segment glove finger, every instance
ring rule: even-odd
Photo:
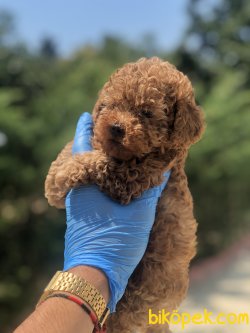
[[[91,114],[87,112],[84,112],[80,117],[78,122],[77,125],[72,150],[73,154],[84,152],[93,150],[92,149],[91,140],[93,132],[93,123]]]
[[[163,184],[161,184],[158,186],[157,187],[159,191],[159,195],[160,197],[163,190],[166,186],[167,183],[169,179],[171,174],[171,170],[169,170],[165,172],[164,175],[164,179],[162,183]]]

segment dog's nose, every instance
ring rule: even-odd
[[[118,138],[122,138],[124,136],[125,132],[123,128],[118,124],[114,124],[110,127],[110,131],[113,137]]]

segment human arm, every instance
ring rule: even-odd
[[[81,186],[69,192],[66,199],[67,227],[65,238],[65,257],[64,270],[70,271],[76,269],[76,275],[80,265],[86,275],[86,269],[95,270],[93,276],[82,276],[96,287],[101,292],[108,303],[108,307],[114,312],[116,304],[123,295],[128,279],[144,254],[155,216],[155,212],[158,199],[169,177],[169,172],[165,177],[163,184],[144,192],[141,198],[133,200],[129,205],[125,206],[120,205],[101,192],[96,185]],[[57,332],[56,329],[69,330],[62,332],[71,333],[74,329],[78,322],[84,333],[91,325],[89,318],[84,315],[75,317],[77,313],[71,314],[76,307],[79,315],[83,312],[76,304],[65,304],[71,301],[60,299],[49,299],[37,308],[28,320],[21,325],[21,329],[27,329],[17,333],[29,333],[28,329],[34,329],[36,324],[40,324],[43,329],[44,324],[47,330],[38,332]],[[78,125],[72,153],[79,153],[90,150],[90,119],[82,117]],[[102,274],[100,286],[96,285],[98,272]],[[88,325],[82,323],[83,317],[88,321]],[[59,304],[58,310],[53,307]],[[83,142],[79,144],[82,138]]]
[[[93,330],[93,324],[88,315],[76,304],[66,299],[60,298],[50,298],[40,305],[35,310],[13,333],[72,333],[78,332],[81,333],[91,333]],[[76,275],[85,279],[98,289],[107,303],[109,300],[109,291],[108,280],[104,273],[98,269],[88,266],[78,266],[68,270]]]
[[[164,181],[158,186],[151,188],[143,193],[140,198],[135,199],[127,205],[121,205],[117,202],[113,201],[109,196],[99,190],[98,186],[89,184],[90,185],[79,186],[69,191],[65,203],[67,215],[67,230],[65,240],[65,257],[64,270],[67,270],[80,264],[93,266],[102,270],[108,278],[110,290],[110,300],[108,306],[111,312],[115,312],[116,303],[121,299],[130,276],[142,258],[146,248],[152,226],[154,222],[157,203],[162,191],[165,187],[170,175],[170,170],[163,175]],[[84,152],[91,152],[92,148],[90,143],[90,139],[92,134],[92,119],[90,115],[85,113],[80,118],[77,128],[73,146],[73,154],[81,154]]]

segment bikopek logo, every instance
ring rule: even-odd
[[[226,313],[222,312],[217,315],[215,315],[211,312],[206,309],[204,309],[203,313],[196,313],[192,315],[186,312],[178,313],[178,310],[174,310],[173,312],[168,312],[164,309],[158,311],[158,313],[153,313],[151,308],[149,309],[148,318],[148,324],[153,325],[158,324],[162,324],[177,325],[181,324],[182,330],[187,325],[191,323],[197,325],[205,324],[208,325],[224,325],[228,324],[232,325],[241,324],[249,324],[249,313],[238,313],[240,314],[232,313]]]

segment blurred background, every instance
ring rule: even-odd
[[[78,117],[84,111],[91,111],[99,90],[112,72],[124,63],[136,60],[141,57],[157,55],[173,63],[189,76],[195,88],[197,101],[203,108],[206,115],[207,129],[203,139],[191,149],[186,168],[195,204],[195,214],[199,222],[199,239],[198,254],[191,268],[191,287],[185,311],[195,307],[201,311],[206,305],[218,312],[224,310],[227,303],[229,312],[237,312],[240,303],[248,313],[250,308],[250,179],[249,175],[250,155],[250,2],[246,0],[178,0],[172,1],[158,0],[146,2],[142,0],[119,2],[114,0],[104,1],[98,0],[86,1],[74,0],[65,3],[57,1],[0,0],[0,329],[1,333],[10,332],[33,308],[43,288],[55,271],[62,268],[65,224],[65,213],[49,207],[43,195],[43,185],[50,163],[68,140],[72,139]],[[231,327],[225,331],[222,327],[212,327],[213,332],[250,332],[250,327]]]

